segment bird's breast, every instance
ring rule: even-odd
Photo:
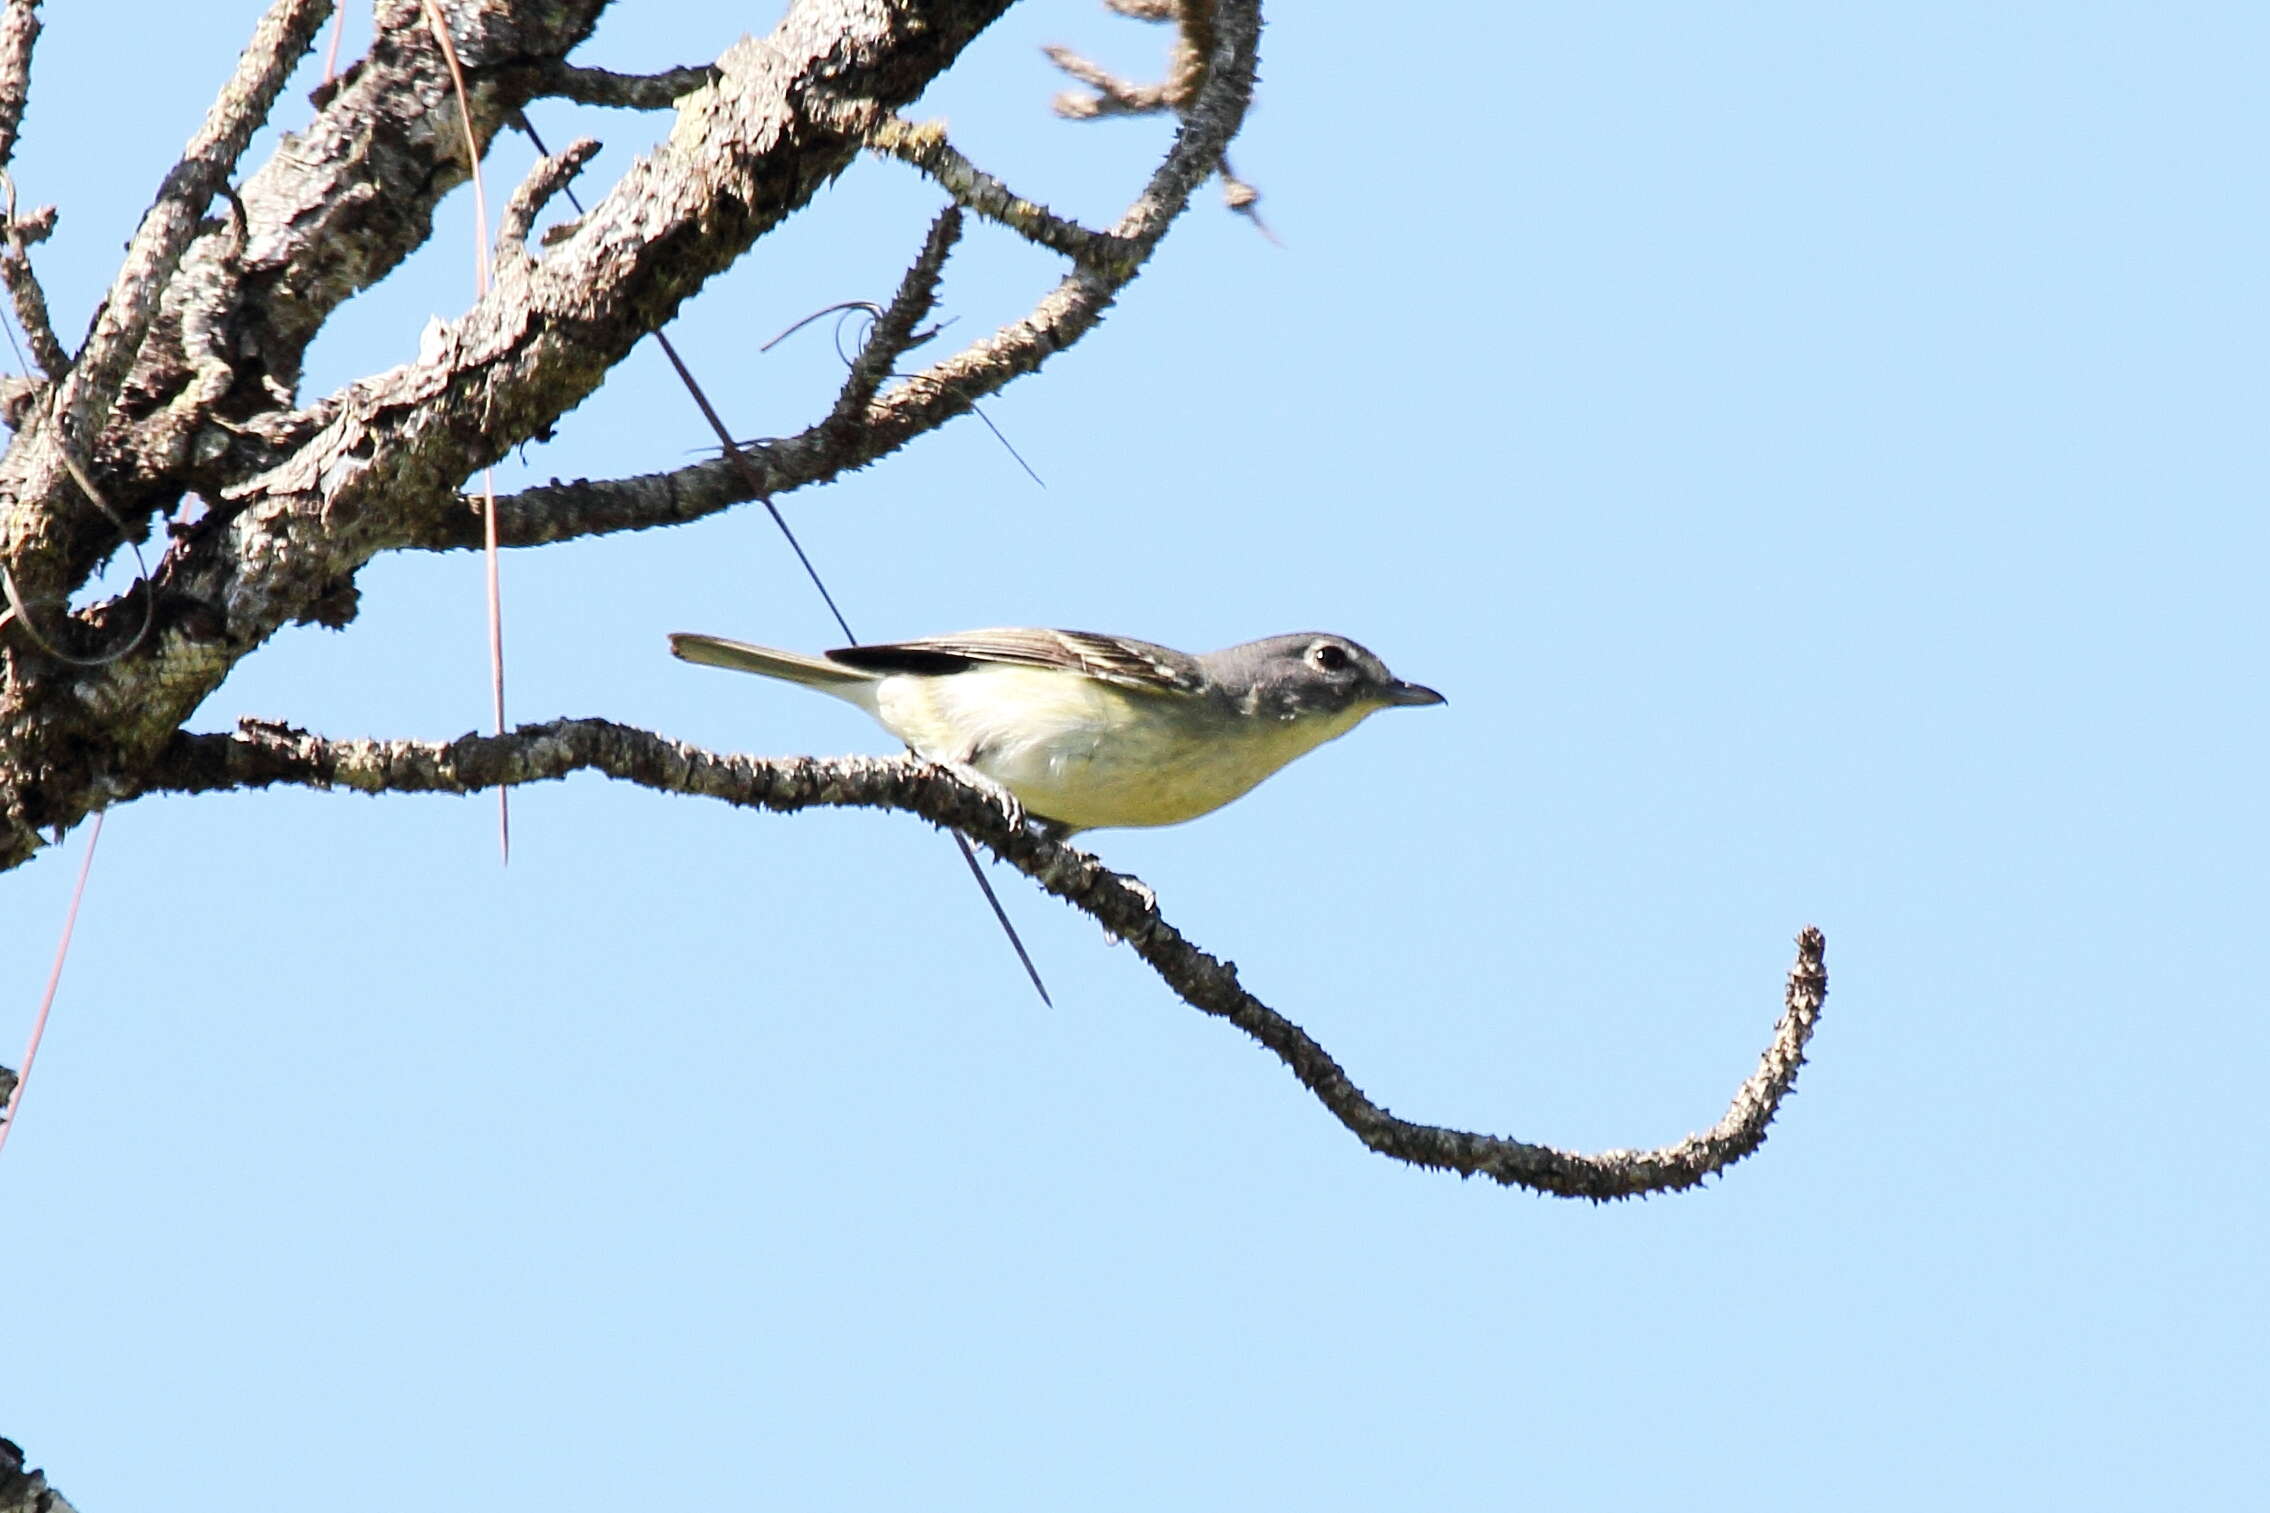
[[[1368,710],[1292,721],[1248,718],[1201,696],[1143,692],[1064,672],[986,665],[944,677],[886,677],[876,689],[876,717],[917,752],[932,759],[965,762],[1010,790],[1034,814],[1077,829],[1172,825],[1200,816],[1239,797],[1288,762],[1352,727]]]

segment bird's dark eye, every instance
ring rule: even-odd
[[[1344,647],[1330,642],[1319,642],[1310,651],[1310,659],[1318,668],[1328,673],[1338,673],[1347,669],[1350,664],[1349,654]]]

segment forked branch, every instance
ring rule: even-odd
[[[1055,45],[1043,49],[1052,63],[1086,89],[1060,92],[1052,102],[1058,115],[1073,120],[1167,113],[1186,114],[1203,89],[1217,42],[1218,8],[1214,0],[1103,0],[1107,7],[1133,19],[1175,25],[1176,33],[1164,77],[1157,83],[1138,83],[1117,74],[1071,49]],[[1225,205],[1249,217],[1264,235],[1276,240],[1258,212],[1259,190],[1233,172],[1225,151],[1215,165],[1223,183]]]
[[[960,203],[1020,228],[1073,263],[1028,313],[913,374],[859,372],[827,416],[800,433],[709,464],[618,484],[556,486],[499,502],[499,536],[509,545],[688,521],[739,502],[771,498],[868,464],[971,409],[1092,330],[1219,162],[1250,100],[1259,21],[1255,0],[1214,0],[1206,6],[1209,50],[1162,161],[1114,227],[1093,233],[1008,193],[927,128],[908,127],[896,114],[1007,1],[796,0],[772,36],[731,48],[712,72],[672,74],[627,104],[677,98],[679,128],[560,237],[515,259],[469,312],[439,328],[418,361],[291,408],[303,348],[357,278],[375,278],[425,235],[422,209],[337,227],[318,213],[355,199],[374,175],[435,196],[461,167],[438,142],[356,130],[383,84],[394,112],[414,89],[436,114],[449,106],[418,28],[383,33],[369,65],[324,95],[320,120],[242,188],[230,223],[183,255],[171,219],[131,300],[134,312],[181,309],[178,328],[133,318],[144,356],[112,418],[94,467],[132,538],[192,490],[215,508],[153,567],[155,621],[133,650],[88,678],[27,656],[13,685],[0,681],[0,868],[140,784],[139,770],[242,659],[286,624],[350,618],[355,574],[384,551],[478,546],[482,516],[455,492],[479,468],[552,427],[689,294],[794,212],[862,147],[912,158]],[[0,462],[0,489],[19,505],[0,537],[0,556],[42,604],[66,605],[119,532],[62,485],[55,441],[34,427]],[[461,36],[481,141],[539,86],[579,83],[542,63],[583,35],[599,1],[537,8],[484,0],[485,24]],[[216,167],[232,160],[244,111],[266,108],[272,75],[320,8],[313,0],[278,0],[235,94],[178,199],[196,205]],[[57,385],[58,396],[116,393],[115,378],[92,346]],[[532,176],[505,229],[517,238],[568,164]],[[123,606],[105,601],[71,613],[101,645],[115,645]],[[934,244],[909,274],[908,289],[934,284],[944,247]]]

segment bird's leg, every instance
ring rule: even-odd
[[[1123,887],[1138,898],[1146,911],[1155,916],[1159,910],[1156,892],[1134,874],[1112,873],[1108,874]]]
[[[1026,826],[1034,822],[1014,793],[999,782],[966,761],[949,759],[933,759],[936,765],[950,772],[960,781],[984,793],[1003,809],[1013,823]]]

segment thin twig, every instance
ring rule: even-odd
[[[648,110],[669,109],[685,95],[716,81],[720,73],[714,65],[687,66],[647,75],[626,74],[553,60],[532,67],[534,96],[560,98],[592,106]]]
[[[1138,20],[1175,23],[1177,30],[1165,78],[1159,84],[1137,84],[1067,48],[1049,45],[1042,50],[1062,72],[1088,86],[1091,92],[1065,91],[1051,101],[1056,113],[1068,119],[1085,120],[1111,116],[1186,113],[1202,93],[1216,46],[1217,7],[1212,0],[1103,0],[1109,9]],[[1225,155],[1217,162],[1226,208],[1249,219],[1257,231],[1275,245],[1283,244],[1259,213],[1260,190],[1236,174]]]
[[[884,309],[870,301],[856,300],[829,305],[802,318],[757,348],[760,353],[767,352],[798,331],[830,313],[840,315],[836,330],[836,353],[848,368],[859,359],[857,354],[846,352],[842,337],[843,324],[855,313],[867,316],[869,330],[862,338],[860,353],[868,351],[876,323],[884,316]],[[1045,489],[1047,483],[982,407],[957,392],[957,396],[964,399],[967,411],[983,425],[1034,484]],[[903,346],[902,351],[929,341],[947,323],[910,333]],[[903,372],[894,368],[884,375],[912,382],[929,381],[924,374]],[[824,426],[838,424],[849,412],[841,399]],[[769,442],[741,442],[742,447],[769,446]],[[860,406],[873,402],[871,391]]]
[[[908,269],[889,306],[878,312],[857,354],[849,361],[849,369],[830,418],[833,423],[847,427],[861,420],[884,380],[891,374],[899,357],[913,345],[919,324],[931,311],[945,264],[963,231],[961,210],[949,204],[935,217],[919,255]]]
[[[534,221],[549,201],[566,190],[570,182],[601,148],[595,139],[583,138],[569,144],[560,154],[540,156],[508,200],[498,224],[497,254],[525,252],[525,245]]]
[[[6,0],[4,11],[0,11],[0,168],[11,162],[28,97],[33,49],[42,27],[36,10],[40,0]]]
[[[4,194],[4,205],[0,205],[7,250],[0,258],[0,279],[9,291],[19,328],[30,346],[32,358],[50,381],[60,382],[68,375],[72,361],[53,331],[46,298],[31,261],[30,246],[53,230],[55,211],[48,206],[20,221],[14,177],[0,168],[0,194]]]
[[[942,122],[914,123],[865,101],[838,101],[811,107],[821,118],[872,149],[916,167],[971,212],[1002,225],[1087,267],[1108,268],[1126,259],[1131,251],[1120,238],[1091,230],[1011,191],[1005,183],[978,167],[950,143]]]
[[[1089,87],[1092,93],[1066,91],[1055,96],[1052,105],[1057,114],[1067,119],[1083,120],[1112,115],[1158,114],[1169,107],[1166,85],[1139,85],[1122,78],[1068,48],[1052,45],[1043,47],[1044,54],[1061,71]]]

